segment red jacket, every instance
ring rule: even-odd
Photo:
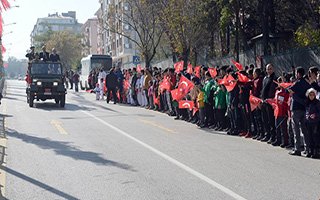
[[[289,106],[288,107],[289,93],[284,89],[278,89],[275,94],[275,98],[278,109],[278,110],[279,111],[274,113],[276,118],[279,117],[284,117],[288,116]]]

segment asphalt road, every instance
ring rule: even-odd
[[[104,101],[96,101],[93,94],[68,90],[66,108],[60,108],[52,101],[36,102],[34,108],[30,108],[26,102],[25,81],[8,81],[7,95],[0,108],[5,121],[7,139],[4,144],[6,157],[0,174],[2,192],[6,199],[13,200],[40,199],[38,200],[65,199],[104,200],[192,200],[248,199],[320,200],[320,160],[289,156],[288,151],[249,139],[245,139],[211,131],[198,129],[195,125],[180,121],[176,121],[164,114],[136,107],[108,104]]]

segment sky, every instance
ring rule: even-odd
[[[77,18],[79,23],[84,23],[88,19],[94,17],[95,12],[99,9],[99,0],[9,0],[11,5],[11,9],[3,12],[4,29],[3,33],[2,42],[4,46],[7,50],[4,56],[4,60],[7,60],[8,57],[15,57],[19,59],[24,59],[26,52],[29,48],[31,43],[30,39],[30,35],[36,22],[38,18],[46,17],[50,14],[58,12],[60,14],[63,12],[76,11]]]

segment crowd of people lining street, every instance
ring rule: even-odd
[[[224,131],[231,135],[237,135],[292,150],[288,154],[299,156],[303,153],[308,157],[319,158],[320,152],[320,100],[320,72],[317,67],[310,67],[307,72],[303,67],[292,67],[292,72],[284,73],[277,77],[275,73],[275,66],[269,64],[264,68],[258,68],[253,65],[243,67],[241,64],[233,61],[236,66],[225,66],[209,68],[203,66],[193,67],[189,64],[187,69],[183,69],[183,62],[176,63],[174,67],[163,70],[155,67],[148,69],[135,68],[122,70],[113,68],[108,72],[95,70],[89,76],[88,81],[92,92],[96,92],[96,100],[102,100],[105,94],[107,103],[112,99],[115,104],[119,102],[167,113],[169,116],[173,116],[175,120],[184,120],[195,124],[201,128],[207,128],[219,131]]]

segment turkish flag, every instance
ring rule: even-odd
[[[191,90],[192,90],[194,86],[193,82],[188,79],[184,76],[182,75],[179,82],[178,87],[179,88],[183,89],[186,93],[186,94]]]
[[[274,111],[274,116],[278,116],[279,112],[279,108],[275,99],[266,99],[265,101],[273,107]]]
[[[196,66],[194,69],[194,73],[196,77],[200,78],[202,76],[200,74],[201,66]]]
[[[294,84],[292,83],[280,83],[279,86],[285,89],[286,89],[292,86]]]
[[[235,88],[236,84],[237,84],[235,79],[230,75],[226,75],[224,79],[224,83],[223,83],[225,86],[228,92],[230,92]]]
[[[193,111],[193,115],[192,113],[193,117],[199,110],[200,109],[196,106],[194,106]]]
[[[256,97],[252,95],[250,95],[249,100],[251,108],[251,111],[254,111],[258,106],[259,105],[263,102],[262,101],[261,99]]]
[[[193,68],[192,64],[188,64],[187,71],[188,74],[192,74],[193,72]]]
[[[242,65],[239,63],[233,60],[231,60],[232,62],[239,71],[242,71],[244,69]]]
[[[285,89],[289,88],[290,87],[294,84],[292,83],[281,83],[274,81],[277,85]]]
[[[166,90],[170,91],[171,89],[171,85],[167,77],[165,77],[160,85],[159,84],[160,90],[164,91],[165,90]]]
[[[159,99],[155,96],[157,95],[153,94],[154,105],[156,105],[160,106],[160,104]]]
[[[215,68],[209,68],[208,70],[212,78],[215,78],[216,77],[218,73],[217,74],[217,69]]]
[[[126,91],[127,90],[130,88],[130,84],[128,80],[124,80],[123,83],[123,87]]]
[[[183,71],[184,61],[181,61],[174,64],[175,72],[177,73],[181,73],[179,72]]]
[[[187,93],[185,93],[184,89],[180,88],[176,88],[178,89],[175,89],[171,91],[172,99],[178,101],[185,97]]]
[[[224,85],[225,81],[225,77],[221,79],[218,79],[217,82],[219,85]]]
[[[241,82],[246,83],[250,81],[250,79],[245,75],[239,72],[236,72],[238,76],[238,80]]]
[[[194,107],[194,102],[192,101],[180,100],[179,103],[179,108],[182,109],[187,109],[192,110]]]
[[[142,68],[140,64],[138,64],[137,67],[137,72],[140,73],[141,73]]]

